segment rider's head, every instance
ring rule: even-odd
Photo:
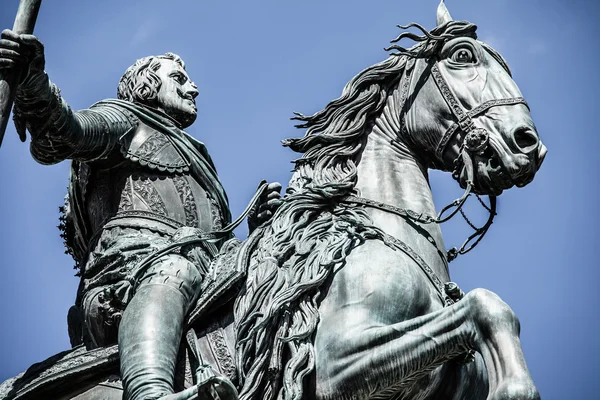
[[[120,99],[138,103],[161,110],[178,122],[181,127],[186,127],[192,124],[196,118],[197,111],[194,99],[198,93],[196,85],[190,80],[185,70],[185,64],[180,57],[172,53],[168,53],[162,56],[150,56],[138,60],[130,67],[126,71],[119,83],[117,97]]]

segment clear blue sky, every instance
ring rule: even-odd
[[[397,0],[211,1],[44,1],[35,32],[46,46],[47,70],[73,109],[85,108],[99,100],[115,96],[118,81],[125,69],[139,57],[171,51],[183,56],[190,75],[200,88],[198,121],[187,131],[207,144],[231,201],[232,215],[239,215],[261,178],[288,183],[293,153],[281,147],[278,140],[303,134],[288,119],[293,110],[311,114],[339,95],[345,83],[362,69],[387,57],[382,48],[399,33],[395,25],[416,21],[432,29],[438,0]],[[598,49],[600,3],[595,1],[517,0],[447,0],[453,17],[478,24],[480,37],[501,52],[509,62],[517,82],[530,105],[537,128],[550,153],[534,182],[525,188],[512,190],[499,197],[499,216],[483,243],[473,252],[451,264],[452,278],[466,290],[482,286],[498,293],[519,315],[522,325],[522,341],[528,364],[544,399],[597,399],[600,388],[598,329],[599,283],[597,248],[598,156],[599,142],[597,129],[599,78]],[[68,179],[69,163],[46,167],[36,164],[10,125],[0,152],[0,381],[21,372],[31,364],[69,347],[66,322],[67,310],[73,303],[78,282],[56,227]],[[449,174],[432,173],[432,184],[438,208],[460,192]],[[11,27],[18,0],[2,0],[0,27]],[[447,245],[459,244],[465,236],[458,224],[443,227]]]

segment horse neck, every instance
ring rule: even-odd
[[[386,120],[385,113],[377,119],[369,136],[357,167],[357,183],[356,188],[360,190],[360,195],[366,198],[428,215],[435,216],[436,212],[428,179],[427,168],[416,158],[411,150],[398,135],[399,130]],[[397,215],[369,207],[368,212],[375,225],[382,229],[387,233],[405,242],[420,254],[435,271],[441,279],[449,279],[446,264],[440,257],[445,251],[441,230],[438,224],[422,225],[435,241],[439,251],[421,234],[415,229],[414,224]]]
[[[388,137],[380,129],[377,124],[370,135],[357,168],[358,172],[358,178],[357,187],[364,197],[429,215],[435,215],[435,209],[426,170],[403,143]]]

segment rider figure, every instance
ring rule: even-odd
[[[41,44],[33,35],[19,35],[6,29],[0,42],[0,68],[19,67],[23,70],[15,101],[14,118],[17,130],[23,138],[26,127],[31,135],[31,153],[40,164],[52,164],[67,159],[72,159],[71,176],[63,226],[65,241],[80,269],[81,281],[76,303],[83,311],[89,338],[86,344],[89,349],[118,343],[125,400],[172,398],[175,367],[187,313],[198,299],[200,286],[211,262],[230,235],[215,242],[203,242],[171,252],[149,262],[141,262],[151,254],[187,237],[218,230],[231,221],[227,198],[205,146],[182,130],[195,122],[197,111],[194,98],[198,95],[197,86],[190,80],[180,57],[171,53],[143,58],[127,69],[119,84],[117,98],[96,103],[88,109],[73,112],[44,71],[44,52]],[[253,213],[250,225],[255,226],[268,218],[276,201],[264,202],[277,198],[280,186],[273,183],[262,199],[261,214]]]

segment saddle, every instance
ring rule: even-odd
[[[175,390],[179,391],[197,384],[198,377],[195,372],[203,365],[213,370],[217,377],[222,377],[237,385],[238,379],[234,358],[235,350],[235,335],[233,325],[233,301],[240,289],[245,273],[238,265],[237,259],[242,243],[236,239],[232,239],[224,244],[211,266],[209,273],[201,286],[201,295],[188,317],[188,332],[183,341],[179,361],[175,376]],[[122,387],[119,374],[119,357],[117,345],[88,350],[82,343],[71,349],[57,354],[41,362],[33,365],[25,372],[0,384],[0,399],[6,400],[51,399],[55,398],[85,400],[100,398],[110,400],[122,400]],[[69,326],[69,332],[81,332],[81,327]],[[76,318],[69,318],[70,322],[83,320]]]

